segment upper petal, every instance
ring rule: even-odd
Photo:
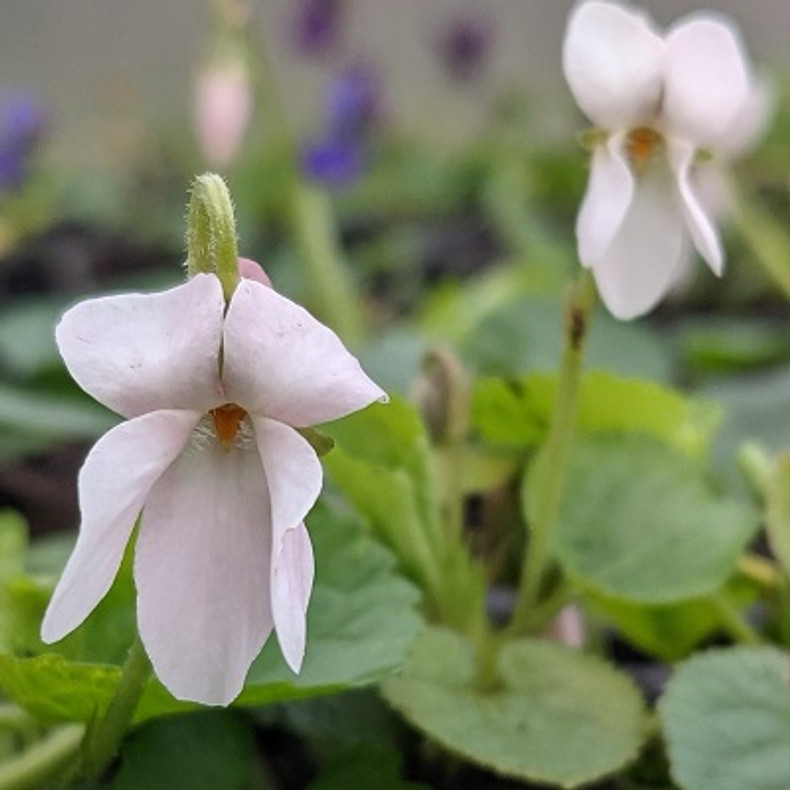
[[[192,412],[161,411],[145,415],[117,426],[102,437],[91,450],[79,474],[79,495],[82,518],[78,540],[53,595],[42,624],[42,639],[46,642],[57,641],[78,626],[105,595],[113,582],[135,523],[153,485],[181,451],[200,415]]]
[[[700,145],[708,145],[724,134],[747,99],[751,88],[750,66],[736,27],[728,18],[707,12],[690,16],[676,24],[667,36],[663,109],[669,132]]]
[[[577,219],[576,228],[580,261],[586,267],[594,266],[606,252],[625,217],[633,197],[634,179],[624,153],[625,135],[619,134],[609,138],[605,145],[598,145],[594,151],[588,185]]]
[[[695,153],[693,145],[682,141],[669,141],[668,146],[669,159],[676,178],[678,191],[688,231],[697,250],[715,274],[722,275],[724,266],[724,254],[718,232],[696,192],[692,183],[692,169]]]
[[[314,557],[309,535],[304,524],[300,523],[285,532],[279,543],[273,547],[271,587],[272,611],[278,640],[283,656],[294,672],[300,672],[306,645],[306,614],[314,578]]]
[[[334,333],[299,306],[258,282],[242,278],[233,296],[225,321],[222,381],[228,397],[252,413],[270,417],[294,426],[307,426],[341,417],[378,400],[386,400],[386,394],[364,374],[359,364]]]
[[[592,0],[578,5],[571,14],[563,43],[563,70],[572,92],[579,106],[594,123],[605,128],[621,128],[648,121],[658,109],[662,85],[663,43],[644,16],[615,3]]]
[[[218,373],[218,362],[224,307],[221,287],[215,275],[199,274],[182,285],[155,294],[127,294],[86,300],[67,311],[56,329],[56,338],[60,352],[72,376],[83,389],[109,408],[128,418],[159,409],[176,408],[204,411],[222,402]]]
[[[596,262],[593,271],[602,299],[609,310],[615,317],[625,320],[634,318],[647,312],[657,304],[676,280],[686,259],[683,215],[676,196],[676,190],[668,172],[648,170],[640,180],[628,213],[604,256]]]
[[[241,692],[249,666],[260,651],[272,628],[270,593],[271,530],[269,497],[257,449],[251,440],[237,441],[227,452],[200,427],[190,445],[154,486],[142,515],[135,557],[134,573],[138,592],[138,629],[157,676],[176,698],[212,705],[227,705]]]

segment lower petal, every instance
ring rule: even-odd
[[[79,495],[82,518],[78,540],[53,595],[43,621],[41,635],[44,642],[55,642],[81,624],[110,588],[117,572],[134,525],[153,485],[180,453],[199,418],[199,414],[183,411],[159,411],[122,423],[103,436],[91,450],[80,472],[79,481]]]
[[[271,588],[272,611],[278,640],[283,656],[295,673],[300,671],[305,650],[306,640],[306,614],[314,577],[314,558],[309,535],[303,523],[285,532],[279,544],[273,547]]]
[[[653,308],[674,284],[687,258],[683,217],[668,173],[648,171],[640,180],[630,209],[606,253],[595,265],[593,271],[602,299],[609,310],[616,318],[627,320],[643,315]]]
[[[593,267],[602,258],[627,214],[634,192],[634,179],[624,155],[625,136],[620,134],[609,139],[606,144],[597,146],[593,155],[588,186],[578,215],[576,227],[580,261],[586,267]]]
[[[717,230],[707,213],[692,184],[691,170],[696,152],[692,145],[679,141],[670,141],[668,150],[671,166],[675,174],[679,194],[688,230],[696,249],[715,274],[720,276],[723,272],[724,264],[724,254]]]
[[[140,633],[157,676],[176,698],[212,705],[227,705],[241,692],[249,666],[262,648],[273,626],[269,591],[271,546],[270,503],[259,455],[251,436],[236,442],[230,450],[223,450],[212,436],[199,430],[186,450],[153,488],[141,520],[134,570],[138,593],[138,622]]]

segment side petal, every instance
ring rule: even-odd
[[[614,135],[603,145],[596,146],[593,156],[588,186],[577,219],[576,228],[580,261],[586,267],[593,267],[602,258],[627,214],[634,193],[634,179],[624,153],[625,135]]]
[[[693,145],[679,141],[669,141],[668,146],[669,161],[674,173],[687,228],[696,249],[717,276],[721,276],[724,268],[724,254],[718,232],[693,187],[691,170],[695,154]]]
[[[284,658],[294,672],[300,672],[306,645],[306,614],[314,578],[314,557],[309,535],[303,522],[284,533],[278,545],[273,546],[271,589],[272,610],[278,641]]]
[[[609,129],[622,128],[649,121],[658,109],[662,86],[663,43],[644,16],[615,3],[591,1],[578,4],[571,14],[564,38],[562,58],[565,77],[580,108],[596,125]]]
[[[223,384],[228,397],[251,413],[267,416],[294,426],[307,426],[339,418],[378,400],[386,400],[386,394],[366,376],[355,357],[350,354],[336,335],[302,308],[259,282],[242,278],[234,294],[225,320],[224,341]]]
[[[593,272],[602,299],[608,309],[616,318],[628,320],[646,313],[656,305],[677,279],[686,259],[683,216],[669,172],[648,172],[642,175],[628,213],[606,253],[595,265]]]
[[[201,415],[191,412],[161,411],[148,414],[115,427],[101,438],[91,450],[79,474],[79,495],[82,518],[78,540],[51,599],[42,624],[42,640],[48,643],[57,641],[81,624],[110,588],[117,572],[134,525],[152,487],[182,450]]]
[[[106,406],[127,418],[159,409],[176,408],[204,411],[222,402],[218,374],[218,362],[224,307],[221,287],[215,275],[199,274],[183,285],[155,294],[127,294],[86,300],[67,311],[56,329],[57,345],[70,373],[83,389]]]
[[[740,109],[748,99],[751,84],[750,67],[736,27],[728,18],[708,12],[687,17],[676,24],[667,36],[663,109],[669,134],[682,137],[699,145],[709,145],[721,137],[735,120]]]
[[[240,693],[250,665],[271,633],[270,574],[271,541],[270,506],[264,474],[254,442],[248,437],[224,451],[209,433],[209,426],[199,426],[188,448],[154,486],[142,516],[136,548],[134,571],[138,594],[138,628],[156,675],[175,697],[211,705],[227,705]]]
[[[293,428],[278,421],[252,416],[256,443],[265,475],[271,506],[271,517],[274,543],[279,543],[286,531],[302,521],[314,504],[322,487],[323,471],[319,460],[312,446]]]

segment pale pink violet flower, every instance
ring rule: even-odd
[[[724,254],[717,229],[697,191],[694,180],[698,157],[724,153],[754,91],[750,66],[735,25],[721,14],[697,13],[678,21],[662,36],[639,11],[615,2],[585,1],[575,7],[567,27],[563,50],[563,70],[578,105],[599,129],[592,158],[590,179],[577,221],[578,250],[582,265],[591,269],[606,307],[618,318],[630,319],[651,311],[678,279],[688,258],[689,241],[718,276],[723,272]]]
[[[78,541],[52,597],[42,625],[43,641],[56,642],[80,625],[110,589],[139,516],[134,558],[138,630],[157,677],[177,698],[218,705],[228,704],[239,694],[251,663],[275,629],[283,656],[294,672],[300,670],[306,642],[306,612],[313,582],[314,559],[304,519],[322,488],[322,468],[315,451],[296,429],[335,419],[387,398],[332,331],[270,287],[260,267],[243,259],[238,266],[242,277],[226,309],[220,282],[214,274],[198,274],[184,284],[159,293],[111,296],[87,300],[67,311],[56,330],[57,344],[69,370],[82,389],[127,419],[102,437],[91,450],[79,475],[81,523]]]

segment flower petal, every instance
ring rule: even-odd
[[[314,577],[314,557],[309,535],[304,524],[300,524],[285,532],[279,544],[273,547],[271,590],[272,611],[278,640],[283,656],[294,672],[300,672],[306,645],[306,614]]]
[[[598,145],[594,151],[588,185],[577,219],[576,228],[581,263],[587,267],[594,266],[604,255],[626,215],[634,193],[634,179],[624,155],[625,135],[619,134],[609,138],[605,145]]]
[[[157,676],[176,698],[212,705],[227,705],[240,693],[249,667],[273,629],[269,590],[271,546],[270,505],[262,466],[253,441],[236,441],[228,452],[200,425],[189,446],[153,488],[143,513],[136,550],[134,571],[138,592],[138,625],[142,639]]]
[[[80,472],[79,481],[79,494],[82,519],[78,540],[53,595],[42,624],[42,640],[49,643],[60,639],[81,624],[110,588],[117,572],[134,525],[152,487],[179,454],[200,417],[197,413],[183,411],[158,411],[123,423],[105,434],[91,450]]]
[[[724,134],[749,96],[751,80],[748,60],[735,25],[726,17],[709,13],[688,16],[675,25],[667,36],[663,109],[670,134],[683,137],[699,145],[710,144]]]
[[[648,312],[666,293],[679,276],[686,259],[683,217],[669,173],[656,169],[645,172],[640,179],[629,211],[607,252],[595,265],[593,271],[600,294],[610,312],[619,319],[628,320]]]
[[[377,400],[386,400],[386,394],[365,375],[356,359],[347,350],[337,336],[303,309],[272,289],[252,280],[242,279],[233,296],[225,321],[223,383],[228,397],[251,413],[269,417],[298,427],[311,425],[342,417]]]
[[[131,417],[160,409],[177,408],[204,411],[223,402],[218,377],[218,360],[224,308],[221,286],[215,275],[199,274],[185,284],[155,294],[127,294],[86,300],[67,311],[56,329],[57,343],[69,372],[81,387],[104,405],[126,417]]]
[[[695,152],[691,144],[678,141],[671,141],[667,144],[670,164],[674,172],[688,231],[699,254],[708,264],[715,274],[722,276],[724,265],[724,255],[720,239],[716,228],[706,212],[691,183],[691,168],[694,160]]]
[[[322,482],[322,467],[312,446],[291,427],[271,419],[252,417],[254,432],[264,469],[270,497],[272,518],[272,573],[271,582],[272,610],[279,643],[285,659],[295,672],[299,672],[304,654],[306,637],[306,612],[312,586],[314,571],[313,553],[308,534],[302,521],[320,493]]]
[[[303,520],[319,495],[322,486],[323,472],[320,462],[312,446],[295,430],[289,426],[274,420],[252,416],[256,443],[263,467],[270,498],[273,535],[275,544],[281,540],[285,531],[292,528]]]
[[[646,17],[615,3],[590,1],[579,4],[571,14],[563,43],[563,68],[566,79],[579,106],[594,123],[604,128],[615,129],[648,122],[658,109],[662,86],[663,41],[653,30]]]

